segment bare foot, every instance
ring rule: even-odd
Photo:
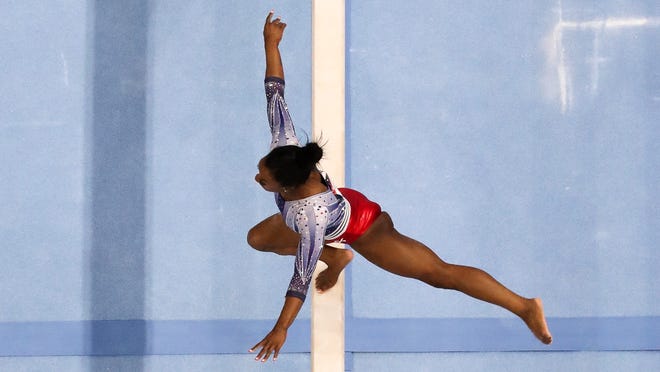
[[[542,343],[547,344],[552,343],[552,336],[547,325],[544,314],[542,302],[540,298],[529,299],[530,306],[526,314],[523,319],[533,333]]]
[[[330,262],[325,262],[329,267],[318,274],[315,285],[318,292],[322,293],[333,287],[336,283],[340,274],[353,257],[353,252],[348,249],[338,249]]]

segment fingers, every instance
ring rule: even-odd
[[[286,26],[286,23],[282,22],[280,16],[277,16],[273,21],[272,18],[273,14],[274,16],[274,12],[272,9],[268,14],[266,18],[266,25],[272,24],[281,27],[283,30]]]
[[[255,349],[257,349],[260,345],[264,343],[264,340],[261,341],[248,350],[251,353],[255,351]]]
[[[255,359],[256,360],[260,360],[264,363],[267,359],[270,353],[270,351],[268,347],[266,346],[264,346],[260,351]]]
[[[273,361],[277,360],[277,358],[279,354],[279,349],[275,349],[267,347],[263,347],[260,351],[255,358],[256,361],[266,362],[269,358],[272,352],[273,356]],[[250,351],[251,353],[255,350],[251,349]]]
[[[255,358],[256,361],[266,362],[269,358],[272,352],[273,356],[273,361],[277,360],[279,353],[279,348],[269,345],[263,340],[257,344],[249,350],[250,353],[254,352],[257,348],[261,347],[261,349]]]

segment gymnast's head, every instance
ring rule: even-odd
[[[305,183],[316,166],[323,156],[323,150],[316,142],[311,142],[302,147],[291,145],[283,146],[274,148],[270,153],[260,160],[258,166],[259,172],[255,177],[255,181],[259,183],[266,191],[275,192],[280,192],[287,189],[292,189]]]

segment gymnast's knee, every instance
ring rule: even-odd
[[[263,235],[255,225],[248,231],[246,239],[249,246],[259,251],[266,251],[267,241]]]
[[[452,290],[456,290],[456,283],[451,264],[444,263],[440,265],[435,265],[434,267],[429,269],[420,275],[418,279],[436,288]]]

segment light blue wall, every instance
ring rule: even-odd
[[[658,246],[660,239],[660,132],[656,123],[660,115],[660,8],[651,0],[537,2],[429,1],[347,1],[347,182],[379,202],[392,215],[399,230],[429,244],[444,260],[482,267],[520,294],[543,297],[556,341],[551,350],[579,350],[571,353],[524,353],[540,346],[503,310],[384,273],[358,256],[349,268],[347,291],[347,370],[453,370],[649,370],[660,365],[658,352],[632,352],[639,349],[659,349]],[[253,252],[244,241],[247,228],[276,211],[272,198],[252,182],[258,159],[267,149],[261,29],[265,12],[274,7],[289,25],[282,48],[287,77],[287,100],[298,128],[311,133],[311,4],[303,1],[60,1],[8,1],[0,3],[3,35],[0,39],[0,174],[0,331],[1,347],[0,370],[23,371],[146,370],[246,370],[262,368],[243,352],[260,338],[278,315],[291,271],[291,259]],[[279,361],[267,367],[275,371],[305,371],[309,365],[309,309],[306,305]],[[608,19],[648,19],[646,25],[618,27],[583,23]],[[492,351],[500,348],[516,352],[443,353],[438,350]]]
[[[555,317],[659,315],[660,299],[652,289],[658,286],[658,204],[660,155],[657,148],[660,86],[658,55],[660,9],[651,1],[581,2],[563,1],[561,10],[556,2],[448,2],[414,1],[381,7],[378,1],[352,1],[351,6],[350,57],[350,179],[353,186],[364,190],[389,210],[400,230],[427,243],[446,260],[480,266],[524,294],[544,297],[548,314]],[[356,316],[397,317],[475,317],[507,315],[498,309],[475,303],[461,295],[440,295],[414,282],[404,282],[368,265],[353,265],[354,281],[353,303]],[[562,11],[564,21],[585,21],[612,18],[655,18],[655,26],[589,30],[565,30],[562,39],[570,101],[564,109],[559,98],[558,60],[551,40]],[[384,302],[416,303],[416,306],[382,306]]]
[[[84,2],[53,2],[51,6],[42,7],[40,2],[1,2],[0,9],[4,19],[0,50],[2,57],[0,93],[2,100],[0,107],[0,168],[0,266],[0,313],[3,321],[78,319],[85,316],[84,298],[87,292],[83,278],[88,265],[85,259],[86,219],[84,208],[86,201],[86,166],[85,127],[87,104],[87,14]]]

